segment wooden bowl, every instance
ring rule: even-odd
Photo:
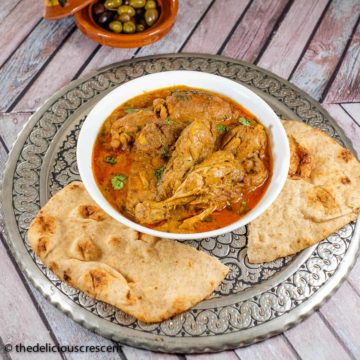
[[[116,34],[102,27],[94,21],[92,9],[96,2],[86,7],[79,11],[74,15],[77,27],[87,36],[96,42],[106,46],[122,48],[132,48],[139,47],[153,43],[159,40],[167,34],[171,29],[176,19],[178,8],[178,0],[157,0],[160,8],[160,16],[156,24],[141,33],[127,34]]]

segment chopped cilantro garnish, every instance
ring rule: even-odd
[[[130,109],[126,109],[124,110],[128,113],[134,113],[139,111],[139,109],[135,109],[129,108]]]
[[[124,183],[126,179],[126,176],[122,174],[117,174],[119,175],[114,175],[111,180],[111,183],[114,190],[120,190],[124,187]]]
[[[162,176],[164,171],[165,171],[165,165],[163,165],[163,166],[159,168],[154,171],[154,175],[155,175],[158,181],[160,180]]]
[[[228,127],[225,125],[221,124],[217,124],[216,126],[216,130],[220,133],[223,133],[228,131]]]
[[[117,163],[116,158],[114,157],[115,156],[109,155],[105,157],[104,161],[109,164],[114,165]]]
[[[172,119],[168,116],[165,120],[166,124],[169,125],[172,123]]]
[[[167,146],[163,146],[160,150],[160,154],[161,158],[165,159],[169,157],[170,156],[168,147]]]
[[[237,121],[243,125],[248,126],[252,125],[251,124],[251,122],[245,118],[243,117],[239,117]]]
[[[241,201],[240,205],[241,203],[241,206],[247,206],[247,202],[245,201]]]

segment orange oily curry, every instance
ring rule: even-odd
[[[200,89],[178,86],[145,93],[130,100],[118,107],[106,120],[96,140],[93,151],[93,173],[102,194],[115,209],[131,220],[154,229],[175,233],[179,232],[194,233],[214,230],[228,225],[238,220],[257,205],[268,187],[272,172],[271,151],[266,130],[262,124],[250,113],[240,105],[221,95]]]
[[[334,140],[320,130],[316,129],[297,121],[283,121],[290,143],[291,158],[288,178],[282,191],[274,203],[259,217],[249,224],[248,255],[250,263],[259,263],[272,261],[280,257],[294,254],[322,240],[351,221],[355,220],[360,212],[360,164],[348,149],[343,148]]]
[[[115,306],[130,315],[144,322],[160,322],[188,309],[209,296],[224,279],[229,269],[214,258],[189,246],[167,239],[162,239],[143,234],[128,228],[114,220],[99,208],[90,197],[81,182],[74,182],[53,196],[41,210],[31,224],[28,233],[29,243],[39,257],[61,280],[95,298]]]

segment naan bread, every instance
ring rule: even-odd
[[[291,159],[288,179],[282,191],[277,199],[268,210],[249,225],[248,258],[251,263],[259,263],[272,261],[280,257],[294,254],[322,240],[351,221],[355,220],[360,211],[360,164],[349,150],[342,147],[331,138],[323,132],[296,121],[283,121],[290,143]]]
[[[214,258],[189,246],[167,239],[159,239],[130,229],[114,220],[98,207],[88,194],[81,182],[74,182],[52,197],[40,211],[31,224],[28,233],[29,242],[35,252],[48,267],[61,279],[76,288],[97,299],[113,305],[144,322],[159,322],[188,309],[210,295],[226,276],[229,269]]]

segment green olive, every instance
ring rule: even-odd
[[[131,6],[125,5],[118,7],[118,13],[119,15],[124,14],[128,14],[130,17],[135,16],[135,9]]]
[[[129,14],[125,13],[118,15],[118,20],[122,22],[123,23],[131,20],[131,16]]]
[[[147,9],[145,13],[145,20],[148,26],[152,26],[157,20],[159,16],[159,13],[157,9]]]
[[[106,0],[104,4],[104,7],[109,10],[113,10],[118,8],[118,7],[122,5],[122,0]]]
[[[123,31],[126,33],[134,33],[136,30],[136,26],[134,22],[132,21],[128,21],[123,24]]]
[[[136,30],[137,32],[141,32],[145,30],[145,26],[142,24],[137,24],[136,26]]]
[[[110,30],[111,30],[116,33],[121,33],[123,29],[122,23],[119,21],[112,21],[109,25]]]
[[[156,9],[157,6],[156,1],[152,0],[148,0],[146,3],[145,8],[146,10],[151,9]]]
[[[138,9],[139,8],[143,8],[145,6],[146,0],[130,0],[130,6],[131,6]]]

